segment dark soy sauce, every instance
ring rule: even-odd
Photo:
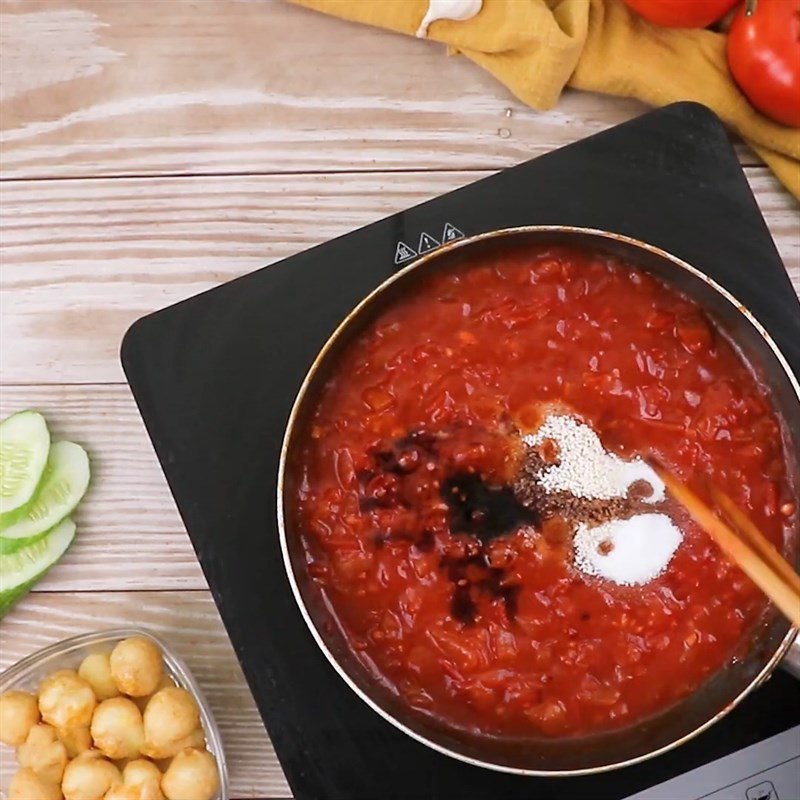
[[[538,521],[536,513],[520,503],[510,486],[493,487],[486,484],[480,475],[471,473],[460,473],[447,478],[443,483],[441,489],[442,497],[449,507],[451,533],[456,534],[463,533],[475,536],[484,544],[495,538],[508,534],[525,524],[534,524]]]
[[[491,540],[511,533],[521,526],[538,522],[537,513],[519,503],[510,486],[488,486],[480,475],[465,472],[455,474],[442,483],[441,494],[449,509],[450,530],[453,535],[471,535],[479,541],[478,551],[459,559],[444,559],[443,563],[449,578],[454,584],[451,612],[454,618],[468,625],[474,623],[477,611],[477,596],[483,593],[503,600],[507,617],[513,621],[517,610],[519,587],[504,585],[505,570],[490,566],[486,558],[485,547]]]
[[[477,598],[481,595],[502,599],[508,619],[514,620],[520,587],[506,584],[506,570],[490,564],[485,547],[493,540],[511,533],[524,525],[537,524],[540,518],[537,512],[519,502],[510,485],[492,486],[477,473],[460,471],[442,479],[439,491],[448,508],[448,525],[452,535],[471,537],[471,543],[462,557],[444,555],[440,565],[454,585],[450,611],[454,618],[467,625],[475,622],[477,611]],[[401,438],[383,443],[372,451],[373,467],[358,475],[361,487],[360,508],[362,512],[397,506],[411,508],[402,492],[425,465],[427,474],[433,479],[432,471],[442,469],[438,445],[452,432],[416,430]],[[405,540],[421,551],[429,552],[435,548],[435,537],[430,530],[415,531],[396,530],[378,532],[374,540],[376,548],[382,548],[388,540]],[[388,481],[384,480],[386,490],[366,496],[367,486],[381,476],[394,476]]]

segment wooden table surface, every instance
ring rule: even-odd
[[[288,790],[121,372],[117,349],[126,327],[142,315],[489,174],[623,121],[645,110],[638,102],[568,92],[554,111],[540,114],[523,106],[489,75],[438,45],[346,23],[268,0],[3,0],[1,22],[2,218],[1,415],[32,406],[45,412],[56,436],[84,443],[94,460],[93,485],[77,516],[79,537],[65,560],[0,623],[0,668],[40,647],[76,633],[129,623],[145,625],[173,640],[206,690],[223,732],[235,798],[288,796]],[[739,156],[796,288],[800,288],[800,212],[797,204],[748,150],[740,146]]]

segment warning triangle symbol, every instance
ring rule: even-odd
[[[413,258],[417,255],[417,252],[415,251],[402,241],[397,242],[394,264],[399,264]]]
[[[434,249],[440,245],[440,242],[426,232],[422,232],[419,239],[418,252],[421,254]]]
[[[464,238],[464,233],[448,222],[445,226],[442,236],[442,242],[447,243],[460,238]]]

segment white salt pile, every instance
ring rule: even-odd
[[[665,514],[646,513],[623,520],[612,520],[591,528],[585,525],[579,526],[574,538],[575,565],[582,571],[624,585],[635,585],[647,583],[655,578],[665,569],[682,540],[682,533]]]
[[[645,480],[653,489],[652,494],[642,500],[655,503],[665,498],[665,486],[653,469],[638,457],[628,462],[604,450],[599,438],[592,428],[567,415],[549,415],[535,433],[524,436],[523,441],[532,446],[540,445],[549,440],[555,442],[558,448],[558,462],[546,467],[538,478],[541,484],[547,491],[566,491],[577,497],[602,499],[625,498],[632,483]]]

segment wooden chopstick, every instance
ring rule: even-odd
[[[800,594],[800,577],[774,546],[759,530],[752,521],[734,502],[727,494],[713,484],[709,484],[709,491],[713,500],[723,512],[733,528],[737,530],[741,536],[765,561],[769,562],[775,571],[781,573],[786,581],[794,586],[795,590]]]
[[[675,499],[684,506],[696,522],[708,532],[720,547],[765,593],[796,627],[800,627],[800,578],[791,566],[729,497],[716,487],[710,486],[712,496],[732,525],[727,524],[688,487],[671,473],[659,465],[653,464],[655,470]]]

